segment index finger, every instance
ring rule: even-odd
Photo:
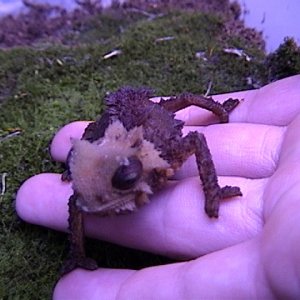
[[[300,111],[300,103],[299,99],[300,95],[300,75],[297,75],[274,82],[256,90],[241,91],[217,95],[212,95],[213,99],[222,103],[229,98],[241,99],[241,103],[230,113],[230,122],[256,123],[261,124],[281,126],[286,126],[291,122]],[[184,121],[188,125],[206,125],[215,122],[216,118],[213,118],[211,113],[191,106],[190,107],[180,111],[176,114],[176,117]]]
[[[64,162],[66,161],[67,157],[68,154],[72,146],[71,140],[74,139],[80,139],[86,127],[87,127],[90,122],[88,121],[76,121],[66,125],[60,129],[58,131],[53,138],[53,139],[50,146],[50,152],[52,157],[55,161]]]

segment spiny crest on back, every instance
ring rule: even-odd
[[[150,98],[153,97],[153,90],[145,88],[143,88],[135,89],[131,87],[125,86],[110,94],[106,97],[105,101],[108,108],[111,112],[113,111],[114,107],[118,107],[119,109],[124,107],[124,103],[130,103],[133,105],[143,105],[144,103],[148,103]],[[133,107],[129,109],[134,109],[137,107]]]
[[[112,93],[106,97],[105,102],[107,107],[107,111],[111,119],[121,119],[126,129],[130,129],[136,125],[141,125],[139,124],[133,124],[133,120],[139,120],[149,113],[149,111],[154,103],[149,100],[153,95],[153,91],[149,89],[143,88],[136,89],[129,87],[124,87]]]

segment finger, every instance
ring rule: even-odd
[[[225,124],[227,125],[217,124],[206,127],[199,127],[188,126],[184,128],[184,133],[191,131],[201,132],[205,135],[216,169],[218,175],[223,176],[237,176],[251,178],[265,178],[271,176],[274,172],[278,164],[280,150],[286,131],[285,127],[272,126],[257,124],[237,123]],[[189,176],[198,176],[198,171],[196,161],[194,156],[190,156],[180,169],[176,174],[175,178],[180,179]]]
[[[76,299],[78,300],[83,299],[87,299],[91,300],[96,299],[117,299],[119,290],[121,286],[135,271],[129,270],[117,270],[117,271],[105,269],[100,269],[96,271],[85,271],[81,269],[78,269],[63,277],[58,283],[55,288],[53,298],[58,300],[65,299]]]
[[[194,257],[230,246],[253,237],[261,230],[263,224],[262,215],[262,195],[266,180],[248,180],[241,178],[234,178],[220,177],[221,186],[228,184],[240,186],[244,196],[230,199],[222,202],[219,219],[209,219],[204,212],[204,198],[199,178],[191,178],[172,184],[153,196],[151,202],[133,214],[114,217],[99,217],[95,215],[86,216],[85,226],[87,234],[92,237],[113,242],[126,246],[140,249],[173,257],[189,258]],[[68,198],[72,193],[71,185],[61,182],[59,175],[51,174],[41,174],[26,181],[18,192],[16,202],[17,212],[21,218],[27,222],[65,231],[67,227],[67,204]]]
[[[64,162],[65,162],[68,154],[72,146],[71,140],[72,138],[76,139],[80,139],[86,127],[88,126],[89,122],[87,121],[77,121],[70,123],[61,128],[55,135],[51,143],[50,150],[52,158],[57,161]]]
[[[68,199],[72,193],[71,183],[61,181],[61,176],[57,174],[44,173],[44,174],[35,175],[25,181],[17,192],[16,201],[16,210],[18,215],[25,221],[58,230],[66,230],[68,226]]]
[[[193,127],[189,126],[183,129],[185,134],[189,131],[198,131],[204,133],[216,167],[218,174],[224,176],[240,176],[250,178],[264,178],[272,175],[277,165],[279,153],[285,130],[285,127],[272,126],[256,124],[235,124],[226,124],[226,126],[219,124],[207,127]],[[71,147],[70,137],[80,137],[89,122],[73,122],[64,127],[57,133],[52,142],[51,147],[51,153],[54,159],[60,161],[65,160]],[[179,171],[175,178],[183,178],[189,176],[196,176],[198,173],[195,161],[195,157],[191,156]]]
[[[211,96],[217,101],[222,102],[229,98],[234,98],[241,99],[241,103],[230,113],[230,122],[240,122],[255,123],[282,126],[288,125],[300,111],[300,103],[299,99],[300,91],[300,75],[297,75],[274,82],[256,90],[237,92]],[[186,125],[203,125],[218,121],[208,112],[192,106],[177,113],[177,117],[186,122]]]
[[[60,280],[55,289],[54,294],[54,299],[74,299],[75,294],[77,299],[149,299],[149,297],[157,299],[265,299],[271,299],[273,296],[267,281],[265,277],[259,257],[258,244],[256,241],[253,241],[205,256],[189,262],[168,265],[148,268],[138,271],[102,269],[93,272],[89,272],[81,270],[76,270]]]

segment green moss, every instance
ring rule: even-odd
[[[113,39],[121,35],[121,34],[129,25],[134,23],[143,18],[142,16],[135,14],[130,14],[120,10],[116,12],[112,11],[106,14],[97,15],[94,17],[90,18],[88,22],[83,22],[79,19],[77,24],[75,24],[75,30],[80,34],[68,36],[77,42],[89,44],[107,44]]]
[[[0,52],[0,173],[7,173],[5,194],[0,197],[0,299],[45,299],[50,297],[52,287],[58,275],[59,268],[65,256],[67,245],[65,235],[24,223],[16,216],[13,203],[17,189],[25,179],[41,172],[58,172],[62,170],[59,164],[52,162],[48,152],[49,143],[58,128],[71,121],[82,119],[93,119],[103,111],[102,99],[106,93],[124,85],[149,86],[155,89],[158,95],[168,95],[184,91],[204,93],[212,81],[212,93],[250,88],[247,78],[252,77],[255,82],[265,82],[263,63],[264,53],[250,42],[226,36],[223,21],[214,16],[197,13],[173,13],[150,21],[140,18],[122,22],[113,16],[94,16],[93,26],[87,26],[78,39],[86,44],[74,47],[53,46],[34,48],[23,48]],[[101,242],[89,241],[88,248],[92,255],[99,258],[102,266],[111,267],[139,267],[166,262],[162,258],[137,251],[127,250]],[[253,58],[249,63],[242,57],[224,53],[224,47],[240,47]],[[122,55],[104,60],[103,55],[115,48],[122,49]],[[95,43],[88,43],[94,34],[99,35]],[[205,60],[196,56],[197,52],[204,52]],[[171,36],[172,39],[160,41],[157,39]],[[20,134],[13,136],[9,135],[14,131]],[[120,26],[124,26],[124,33],[119,30]]]

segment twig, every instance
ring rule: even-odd
[[[3,196],[5,194],[6,188],[6,181],[7,173],[2,173],[1,180],[1,191],[0,195]]]
[[[108,59],[113,57],[118,56],[122,54],[122,51],[118,49],[117,49],[115,50],[114,50],[108,53],[103,56],[103,59]]]
[[[210,93],[212,86],[212,81],[210,81],[208,85],[206,93],[204,94],[205,98],[206,96],[207,98]]]
[[[20,132],[22,131],[18,130],[11,133],[8,133],[7,135],[0,137],[0,142],[2,142],[8,139],[16,136],[22,133]]]
[[[155,42],[161,42],[173,40],[176,38],[173,36],[164,36],[166,37],[161,37],[156,39]]]
[[[244,57],[247,62],[251,61],[251,57],[248,55],[247,55],[243,49],[231,48],[226,48],[222,50],[224,51],[224,52],[229,54],[233,54],[238,56],[240,57]]]

